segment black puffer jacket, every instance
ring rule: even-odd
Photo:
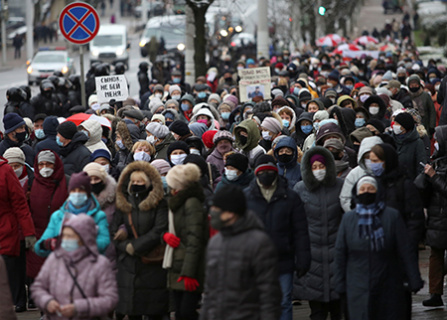
[[[90,163],[90,156],[91,152],[83,145],[87,142],[88,138],[86,135],[81,132],[76,132],[76,133],[70,143],[64,147],[61,147],[59,153],[63,162],[64,166],[64,170],[65,174],[70,176],[74,173],[81,172],[86,164]]]
[[[300,196],[304,204],[309,230],[312,262],[309,272],[298,280],[294,289],[298,298],[304,300],[327,302],[340,298],[335,291],[335,281],[334,274],[335,262],[334,258],[335,250],[335,245],[338,228],[342,218],[343,212],[339,199],[339,195],[343,185],[343,180],[336,177],[336,172],[334,160],[330,152],[325,148],[316,146],[305,153],[304,157],[301,163],[301,169],[303,181],[297,183],[294,189]],[[326,160],[326,175],[323,181],[319,182],[313,174],[310,159],[316,154],[322,155]]]
[[[205,293],[204,303],[201,312],[201,320],[262,319],[279,319],[281,311],[280,307],[281,291],[278,280],[277,263],[277,256],[276,251],[269,237],[264,231],[260,222],[253,213],[248,212],[234,224],[222,230],[210,240],[207,250]]]

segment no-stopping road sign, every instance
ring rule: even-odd
[[[59,18],[59,27],[63,36],[69,41],[76,44],[84,44],[90,42],[95,37],[99,30],[100,22],[99,17],[95,9],[89,4],[81,2],[76,2],[66,6],[62,11]]]

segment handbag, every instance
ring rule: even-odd
[[[151,251],[146,255],[141,257],[141,261],[145,264],[160,264],[163,262],[166,245],[164,244],[159,244],[158,246]],[[129,211],[128,216],[129,224],[130,226],[135,239],[138,239],[138,235],[132,221],[131,213]]]

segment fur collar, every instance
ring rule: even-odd
[[[336,179],[336,173],[335,162],[333,157],[329,150],[320,146],[316,146],[308,150],[304,155],[303,159],[301,163],[301,170],[302,178],[306,187],[311,191],[317,189],[320,185],[331,186],[335,185]],[[326,160],[326,176],[322,182],[318,181],[313,174],[310,163],[310,159],[316,154],[323,155]]]
[[[131,135],[127,126],[125,122],[121,120],[122,121],[119,121],[117,125],[116,130],[120,135],[122,139],[122,141],[125,147],[128,151],[131,151],[133,146],[133,143]],[[119,147],[116,146],[116,150],[118,151],[120,150]]]
[[[168,201],[169,208],[174,212],[178,210],[189,198],[198,198],[202,203],[205,199],[205,197],[203,192],[203,188],[200,183],[200,182],[195,182],[191,184],[190,183],[189,187],[183,190],[179,191],[176,195],[171,197]]]
[[[136,161],[129,164],[123,171],[118,182],[116,197],[116,208],[124,213],[131,212],[132,208],[132,204],[128,200],[129,196],[128,187],[131,173],[135,171],[143,171],[149,178],[152,184],[153,188],[147,197],[139,205],[139,209],[143,211],[148,211],[156,207],[163,198],[164,196],[163,186],[161,178],[157,170],[147,162],[140,161]]]
[[[105,187],[103,191],[96,197],[102,209],[104,205],[108,204],[112,204],[115,202],[116,192],[116,186],[117,184],[113,177],[109,176],[108,174],[105,183]]]

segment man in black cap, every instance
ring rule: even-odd
[[[210,211],[212,227],[220,231],[210,240],[207,250],[205,296],[203,306],[201,310],[201,319],[219,320],[230,319],[278,319],[281,313],[280,302],[281,293],[278,278],[277,253],[269,237],[264,231],[261,223],[254,214],[246,211],[246,200],[242,190],[236,186],[225,186],[214,195]],[[231,259],[227,259],[227,253],[231,253]]]
[[[283,295],[281,304],[282,312],[281,320],[292,320],[292,299],[293,275],[295,272],[298,278],[303,276],[309,270],[311,261],[310,244],[307,222],[304,205],[298,194],[289,187],[286,178],[278,175],[278,170],[275,159],[269,155],[262,155],[256,160],[255,171],[255,179],[245,191],[248,209],[256,213],[263,223],[267,231],[276,247],[279,254],[279,279]]]
[[[191,136],[192,136],[192,134],[188,126],[184,121],[180,120],[175,120],[169,127],[169,128],[173,135],[176,141],[184,141]]]
[[[145,130],[145,125],[143,121],[145,117],[143,113],[140,110],[133,108],[130,109],[123,112],[124,120],[128,120],[135,124],[139,129],[140,131],[140,139],[146,139],[147,136]]]
[[[173,70],[171,73],[171,80],[167,83],[170,84],[175,84],[179,86],[180,86],[182,93],[184,92],[189,93],[191,92],[191,85],[183,81],[183,79],[182,72],[178,70]]]

